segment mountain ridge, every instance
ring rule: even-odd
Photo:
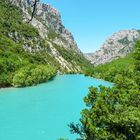
[[[27,40],[24,38],[22,39],[26,42],[21,46],[27,51],[32,52],[36,53],[34,52],[42,51],[42,47],[40,45],[40,39],[44,42],[45,42],[42,46],[46,44],[47,44],[49,52],[48,53],[46,49],[46,53],[47,53],[53,57],[58,62],[61,67],[61,69],[64,69],[69,72],[73,71],[77,72],[82,70],[81,66],[79,66],[78,62],[77,64],[69,61],[64,58],[60,52],[61,52],[61,49],[63,49],[68,52],[71,51],[76,55],[82,57],[83,60],[87,61],[84,57],[83,53],[81,52],[79,48],[78,48],[73,36],[64,26],[61,20],[61,16],[59,12],[51,6],[48,4],[40,3],[40,1],[37,5],[34,17],[33,18],[29,23],[31,25],[37,29],[39,33],[39,35],[38,37],[34,37],[36,41],[36,44],[31,41],[32,46],[24,40]],[[33,8],[32,5],[33,0],[12,0],[11,3],[21,9],[22,11],[23,22],[28,22],[31,18],[31,12]],[[13,39],[15,36],[17,43],[20,35],[16,30],[15,32],[9,33],[9,37],[11,37]],[[55,46],[60,46],[58,47],[53,47]],[[33,38],[29,39],[32,40]]]
[[[56,10],[54,10],[49,6],[41,4],[40,5],[49,9],[44,11],[38,12],[44,14],[50,18],[49,25],[42,23],[48,19],[39,18],[42,16],[35,14],[33,19],[31,20],[32,5],[31,8],[29,4],[23,2],[30,2],[26,0],[21,0],[21,3],[19,3],[20,0],[6,0],[4,1],[0,1],[0,61],[0,87],[19,86],[27,86],[40,83],[45,81],[49,79],[57,73],[81,73],[85,68],[90,66],[89,62],[84,56],[77,46],[73,37],[71,33],[66,29],[64,27],[61,22],[59,14],[57,12],[57,16],[52,16],[56,14]],[[53,73],[49,70],[54,70]]]
[[[121,58],[132,52],[133,48],[134,44],[135,46],[136,41],[140,39],[140,34],[139,30],[132,29],[130,30],[120,30],[120,31],[115,33],[105,41],[99,50],[93,53],[89,53],[85,54],[85,56],[92,64],[97,65],[103,64],[109,62],[118,58]]]

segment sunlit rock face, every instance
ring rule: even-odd
[[[48,54],[52,56],[60,65],[61,69],[63,69],[69,72],[74,71],[79,71],[81,70],[80,66],[76,63],[70,60],[74,58],[69,58],[69,60],[66,59],[66,56],[64,59],[64,54],[62,54],[63,52],[58,49],[55,45],[59,46],[59,48],[63,48],[67,50],[69,52],[74,52],[72,53],[78,56],[79,55],[85,59],[86,59],[82,53],[79,48],[78,48],[73,36],[70,31],[65,28],[61,20],[61,16],[58,10],[57,10],[51,6],[51,5],[38,2],[35,10],[33,19],[31,20],[33,10],[34,0],[10,0],[12,4],[17,6],[21,10],[23,18],[23,22],[28,23],[35,27],[38,31],[39,32],[39,36],[38,37],[30,38],[23,38],[19,33],[15,31],[16,32],[9,33],[9,37],[13,38],[16,42],[20,41],[18,39],[20,36],[20,39],[24,42],[23,47],[25,50],[31,52],[29,53],[34,53],[38,51],[44,51]],[[48,47],[43,47],[46,46]]]
[[[53,34],[53,35],[52,39],[51,36],[49,39],[55,43],[63,47],[72,49],[79,53],[81,53],[79,49],[78,48],[73,36],[64,26],[61,20],[61,16],[58,10],[57,10],[50,5],[49,4],[39,3],[38,1],[37,6],[35,13],[35,16],[31,22],[30,23],[39,30],[40,34],[42,37],[43,38],[48,38],[49,34]],[[23,11],[23,15],[26,21],[28,21],[31,17],[31,12],[33,9],[33,0],[13,0],[12,3],[20,7]]]
[[[96,51],[95,53],[91,53],[85,54],[86,58],[90,60],[92,64],[97,65],[106,63],[118,58],[123,57],[130,53],[133,50],[135,42],[140,39],[140,31],[138,30],[133,29],[131,30],[122,30],[116,33],[115,33],[104,42],[100,49],[101,50]]]

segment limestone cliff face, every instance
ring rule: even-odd
[[[135,43],[139,38],[140,40],[140,32],[138,30],[134,30],[134,29],[132,30],[122,30],[116,33],[115,33],[109,38],[105,41],[100,50],[99,50],[94,53],[85,54],[86,58],[90,60],[92,64],[97,65],[106,63],[118,58],[126,56],[126,55],[132,51]]]
[[[59,11],[52,7],[51,5],[42,3],[37,3],[37,7],[36,9],[35,16],[31,22],[30,23],[39,30],[39,32],[42,38],[47,39],[49,38],[52,41],[57,44],[62,46],[66,48],[70,48],[78,52],[80,52],[74,39],[72,34],[66,29],[62,23],[61,19],[61,15],[60,15]],[[13,4],[17,5],[19,7],[23,10],[23,15],[26,21],[30,19],[31,17],[31,12],[33,8],[32,7],[32,1],[34,0],[12,0]],[[52,34],[52,38],[51,36]]]
[[[39,51],[46,51],[46,53],[50,55],[60,64],[61,68],[61,69],[65,69],[65,70],[70,72],[73,71],[79,71],[82,69],[81,68],[78,63],[70,60],[74,58],[67,58],[70,56],[65,56],[62,51],[66,51],[65,54],[69,55],[68,52],[70,52],[75,55],[79,56],[86,60],[84,56],[79,49],[74,39],[72,34],[66,29],[62,23],[60,13],[54,8],[50,5],[49,4],[37,3],[37,6],[34,17],[29,23],[37,29],[39,33],[39,36],[34,38],[28,38],[28,40],[24,38],[22,38],[23,42],[24,42],[23,47],[25,50],[31,52],[31,53]],[[31,18],[31,14],[33,7],[32,8],[33,1],[31,0],[11,0],[12,3],[22,10],[23,20],[23,22],[28,22]],[[17,40],[15,41],[18,41],[18,36],[21,36],[16,32],[14,33],[9,33],[9,36],[14,37],[12,36],[16,36]],[[44,42],[43,46],[42,42]]]

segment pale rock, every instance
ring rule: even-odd
[[[137,30],[134,29],[130,30],[122,30],[114,34],[109,38],[105,41],[100,49],[101,50],[96,51],[95,53],[91,53],[85,54],[86,58],[91,61],[92,64],[97,65],[103,64],[109,62],[118,58],[121,58],[125,56],[131,52],[133,52],[132,51],[134,47],[134,43],[135,45],[136,41],[140,39],[140,32]]]

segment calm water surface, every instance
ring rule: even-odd
[[[100,80],[95,79],[81,75],[62,75],[56,76],[53,80],[47,83],[32,87],[15,89],[17,88],[0,89],[0,140],[56,140],[59,138],[67,138],[70,140],[75,140],[77,135],[70,134],[68,124],[71,122],[78,122],[80,117],[80,112],[85,106],[83,101],[83,97],[88,93],[88,86],[94,86],[96,87],[101,84],[105,86],[111,86],[111,83]]]

